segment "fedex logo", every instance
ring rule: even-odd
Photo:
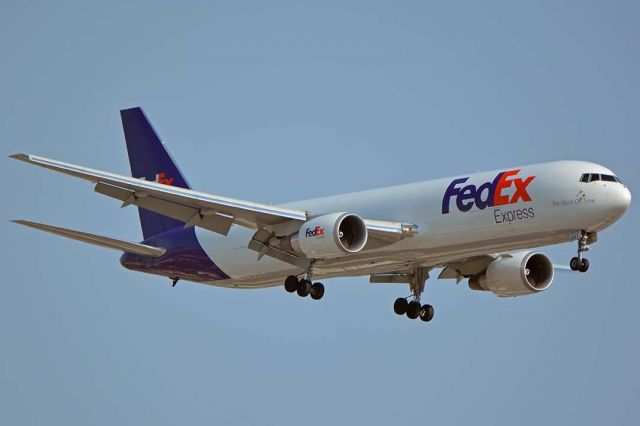
[[[164,172],[160,172],[155,175],[154,179],[140,178],[146,180],[151,180],[162,184],[171,185],[175,178],[171,177],[166,177],[166,175]]]
[[[312,237],[322,237],[322,239],[325,235],[325,229],[319,226],[314,227],[316,228],[310,229],[312,228],[307,228],[305,232],[305,235],[307,238]]]
[[[155,181],[162,184],[171,185],[175,178],[171,177],[171,178],[164,177],[167,175],[163,172],[156,174],[155,179]]]
[[[458,210],[465,212],[471,210],[474,205],[481,210],[489,207],[513,204],[521,200],[526,203],[532,200],[527,191],[527,186],[534,180],[535,176],[530,176],[525,178],[515,177],[520,172],[520,168],[499,173],[491,182],[484,183],[477,187],[472,184],[462,186],[470,177],[462,178],[453,180],[446,190],[442,202],[442,214],[449,214],[451,198],[455,197],[455,203]],[[511,197],[506,190],[515,186],[515,190]]]

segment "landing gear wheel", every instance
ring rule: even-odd
[[[574,271],[578,271],[581,265],[581,259],[577,257],[573,257],[570,261],[570,269]]]
[[[582,260],[581,258],[580,266],[579,264],[578,271],[585,273],[589,268],[589,263],[588,259],[584,258]]]
[[[302,297],[305,297],[309,295],[311,291],[312,286],[311,282],[305,279],[301,279],[299,283],[297,289],[297,294]]]
[[[593,243],[597,241],[597,234],[594,232],[588,232],[583,230],[579,232],[578,243],[578,256],[571,259],[570,263],[570,267],[572,271],[586,272],[589,268],[589,261],[585,258],[582,257],[582,253],[589,251],[588,243]]]
[[[290,293],[296,292],[297,288],[298,290],[299,281],[297,277],[293,275],[289,275],[285,280],[284,285],[285,290]]]
[[[416,301],[411,301],[408,305],[406,314],[408,318],[413,319],[420,317],[421,307],[420,303]]]
[[[312,299],[317,300],[319,300],[323,297],[324,293],[324,285],[319,282],[315,282],[311,287],[310,294]]]
[[[399,298],[395,300],[394,305],[394,312],[399,315],[405,315],[407,312],[408,307],[409,303],[405,298]]]
[[[432,306],[428,304],[426,304],[421,307],[420,315],[419,315],[421,320],[425,322],[430,322],[434,315],[434,310]]]

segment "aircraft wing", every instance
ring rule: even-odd
[[[13,154],[11,158],[86,180],[95,184],[95,191],[123,201],[123,206],[134,205],[180,220],[187,226],[198,226],[226,236],[231,226],[235,224],[254,229],[294,222],[301,225],[314,215],[310,212],[283,207],[258,203],[176,187],[160,183],[98,170],[29,154]],[[371,248],[387,245],[400,240],[416,230],[403,223],[364,219],[371,238]]]
[[[15,154],[12,158],[96,183],[96,191],[124,201],[124,205],[133,204],[187,222],[191,220],[200,226],[196,219],[212,218],[208,222],[217,222],[214,231],[226,234],[223,229],[227,230],[233,222],[253,229],[276,224],[291,220],[303,222],[307,220],[307,212],[225,197],[172,186],[137,178],[129,177],[28,154]]]

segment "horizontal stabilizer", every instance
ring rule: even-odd
[[[13,220],[14,223],[37,229],[68,238],[99,246],[115,249],[130,253],[154,257],[160,257],[166,253],[166,249],[107,237],[69,229],[49,225],[23,220]]]

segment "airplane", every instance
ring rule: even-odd
[[[24,220],[14,220],[19,224],[80,241],[122,251],[120,262],[126,269],[168,277],[174,286],[181,280],[223,287],[253,289],[282,285],[287,292],[319,301],[325,293],[324,284],[313,279],[368,275],[371,283],[408,284],[410,296],[396,298],[393,307],[396,314],[429,322],[434,316],[434,307],[420,301],[432,269],[441,269],[438,279],[468,280],[469,289],[490,292],[502,298],[538,294],[551,286],[556,265],[536,247],[577,241],[577,255],[570,260],[569,269],[586,273],[590,263],[583,255],[597,239],[600,232],[618,220],[630,206],[631,192],[610,169],[586,161],[557,161],[471,174],[276,205],[248,201],[193,190],[140,107],[120,110],[132,176],[102,171],[30,154],[15,154],[12,158],[91,182],[97,192],[138,208],[143,240],[137,243]]]

